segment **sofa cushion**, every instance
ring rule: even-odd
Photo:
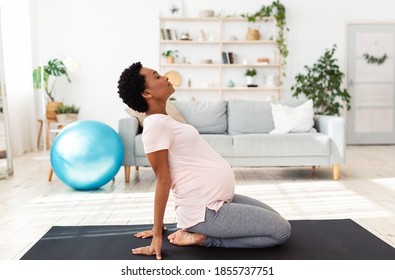
[[[268,133],[274,129],[274,125],[272,113],[271,103],[284,105],[292,107],[301,105],[304,101],[297,99],[291,99],[287,100],[269,102],[265,101],[241,100],[228,100],[228,134]]]
[[[216,135],[210,134],[202,134],[202,137],[207,141],[209,145],[215,149],[220,155],[225,157],[228,156],[232,156],[233,154],[233,137],[229,135],[226,134],[222,135],[214,134]]]
[[[228,100],[228,133],[234,135],[234,134],[257,133],[268,133],[275,128],[274,127],[271,110],[270,102],[255,101],[245,100]]]
[[[235,135],[233,137],[233,156],[249,157],[272,156],[276,157],[287,156],[325,156],[330,155],[330,139],[328,135],[321,133],[298,133],[293,135],[285,134],[253,134],[245,135],[247,134]]]
[[[178,109],[181,113],[187,122],[193,126],[202,134],[222,134],[227,132],[227,102],[223,100],[221,101],[193,102],[174,101],[174,104]]]
[[[202,134],[201,136],[207,141],[210,146],[214,148],[221,156],[232,156],[233,152],[233,137],[229,135],[225,134],[224,135],[212,134]],[[142,134],[137,134],[135,138],[135,150],[134,152],[137,157],[145,157],[145,154],[142,142]]]

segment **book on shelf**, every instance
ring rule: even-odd
[[[234,56],[233,52],[228,52],[229,62],[230,64],[234,64]]]
[[[228,57],[226,52],[222,52],[222,63],[224,64],[228,64],[229,62],[228,61]]]
[[[178,40],[178,35],[176,31],[177,30],[171,29],[161,28],[160,32],[161,38],[161,40]]]
[[[222,63],[225,64],[234,64],[235,62],[235,56],[233,52],[222,52]]]

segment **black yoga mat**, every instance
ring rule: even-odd
[[[187,247],[181,247],[172,245],[164,238],[162,254],[163,259],[172,260],[207,260],[211,259],[220,260],[232,259],[277,260],[395,260],[395,249],[351,220],[291,220],[292,230],[291,238],[285,243],[276,247],[261,249],[250,249]],[[145,260],[155,259],[155,256],[141,256],[132,254],[130,249],[138,247],[149,245],[151,239],[138,239],[133,236],[134,233],[151,228],[151,225],[139,225],[123,226],[54,226],[20,259],[25,260],[136,260],[140,259]],[[175,224],[167,225],[169,229],[166,235],[176,230]]]

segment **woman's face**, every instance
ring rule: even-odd
[[[164,76],[162,76],[156,71],[155,70],[143,67],[140,71],[140,74],[144,76],[145,80],[145,85],[146,89],[145,91],[151,94],[153,97],[163,99],[161,98],[166,98],[166,99],[172,95],[170,94],[173,94],[175,90],[172,85],[168,80],[168,77]]]

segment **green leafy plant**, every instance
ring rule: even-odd
[[[56,110],[55,109],[56,114],[78,114],[80,109],[81,108],[74,106],[76,105],[59,105]]]
[[[297,96],[304,94],[308,99],[312,99],[314,108],[316,114],[329,115],[340,115],[340,109],[344,108],[343,103],[344,103],[348,111],[351,107],[350,102],[351,97],[346,89],[341,89],[342,81],[344,75],[340,70],[337,64],[337,59],[333,57],[337,46],[334,44],[331,50],[326,49],[324,55],[320,57],[316,63],[311,67],[303,66],[307,73],[305,74],[299,74],[295,76],[296,84],[290,88],[294,91],[293,96],[299,97]]]
[[[178,57],[179,53],[178,50],[169,50],[162,52],[162,56],[165,57],[169,57],[173,56],[174,57]]]
[[[274,17],[276,21],[276,25],[278,29],[278,35],[276,41],[279,52],[282,57],[282,62],[283,66],[286,65],[286,58],[289,53],[285,38],[285,31],[289,31],[289,28],[286,27],[286,10],[285,5],[281,4],[279,0],[278,0],[267,6],[263,5],[260,10],[252,14],[241,14],[241,16],[246,18],[250,22],[256,22],[257,19],[264,19],[268,17]],[[284,77],[286,72],[283,72]]]
[[[367,54],[369,53],[364,53],[363,55],[368,64],[376,64],[380,65],[384,63],[386,60],[388,56],[385,53],[383,56],[379,57],[375,57],[371,55]]]
[[[44,72],[43,70],[44,75],[43,79],[44,83],[44,88],[47,95],[50,101],[55,101],[54,95],[54,91],[56,83],[58,77],[65,76],[68,82],[72,83],[71,82],[70,78],[67,72],[67,68],[61,60],[53,59],[48,61],[47,65],[44,66]],[[42,71],[41,66],[40,66],[33,70],[33,86],[35,90],[41,89],[42,77],[41,79]],[[51,86],[49,88],[49,82],[52,75],[55,79],[53,81]]]
[[[247,69],[244,75],[247,76],[248,76],[252,77],[256,75],[257,73],[256,69],[252,68],[253,69]]]

